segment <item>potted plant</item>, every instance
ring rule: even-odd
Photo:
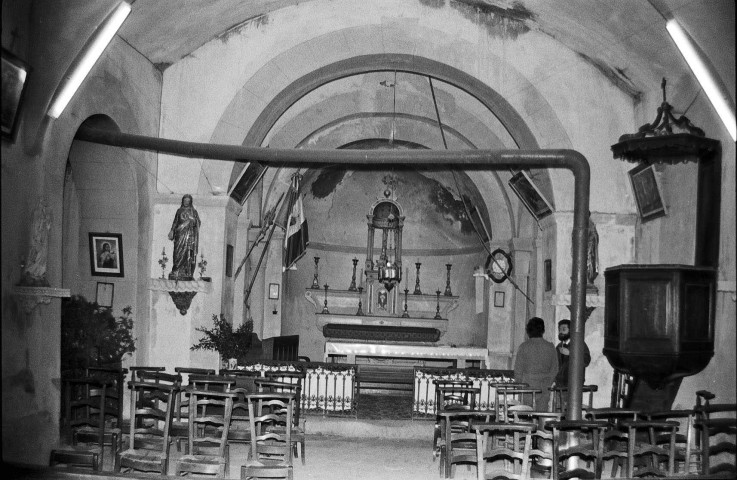
[[[62,302],[61,335],[61,368],[63,373],[74,376],[82,375],[86,367],[95,366],[119,367],[124,356],[135,351],[135,340],[132,336],[133,323],[132,316],[132,307],[128,306],[122,309],[122,315],[116,318],[110,308],[100,306],[94,302],[90,302],[82,296],[76,295]]]
[[[253,322],[249,320],[234,329],[232,323],[228,322],[222,313],[219,317],[213,314],[212,319],[214,324],[214,328],[197,327],[196,330],[204,334],[197,344],[191,345],[191,350],[198,350],[200,349],[217,351],[220,355],[222,362],[233,368],[237,365],[238,360],[245,357],[251,346],[253,326]]]

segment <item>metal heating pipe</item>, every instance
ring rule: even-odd
[[[300,167],[339,164],[373,168],[390,165],[398,165],[446,168],[455,167],[470,170],[499,170],[513,168],[563,168],[571,171],[574,176],[574,219],[572,233],[571,337],[573,341],[570,356],[568,403],[568,420],[581,420],[582,388],[584,376],[584,313],[586,297],[586,259],[588,227],[590,172],[588,161],[582,154],[574,150],[559,149],[541,150],[352,150],[280,149],[190,142],[135,135],[89,127],[82,125],[74,138],[78,140],[119,147],[147,150],[182,156],[239,162],[244,163],[257,162],[274,167]]]

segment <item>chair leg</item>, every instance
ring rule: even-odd
[[[300,442],[301,453],[301,457],[302,465],[305,465],[306,463],[305,450],[305,442],[303,441],[304,442]]]

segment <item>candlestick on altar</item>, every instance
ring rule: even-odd
[[[320,259],[320,257],[314,257],[315,267],[315,271],[311,288],[314,289],[320,289],[320,287],[318,277],[318,263]]]
[[[420,289],[420,278],[419,280],[420,274],[420,269],[421,263],[419,262],[415,262],[416,268],[416,281],[415,288],[413,294],[416,295],[421,295],[422,293]]]
[[[441,291],[438,289],[436,292],[437,301],[436,314],[434,317],[434,319],[442,319],[441,315],[440,314],[440,308],[439,299]]]
[[[358,261],[358,259],[353,257],[352,261],[353,265],[352,278],[351,283],[348,289],[350,291],[355,291],[357,290],[356,285],[356,269]]]
[[[404,311],[402,315],[403,318],[409,318],[408,310],[407,297],[409,289],[405,287],[404,292],[405,292]]]
[[[356,316],[362,316],[365,314],[362,310],[362,292],[363,288],[361,285],[359,288],[358,286],[359,296],[358,309],[356,313]]]
[[[324,307],[321,313],[324,314],[328,314],[330,313],[328,309],[328,302],[327,298],[328,290],[328,284],[325,284],[324,287],[325,292]]]
[[[452,264],[446,264],[447,270],[447,279],[446,288],[444,294],[446,296],[452,296],[450,281],[450,277]]]

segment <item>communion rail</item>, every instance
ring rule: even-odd
[[[437,413],[434,381],[440,379],[463,380],[472,380],[474,387],[480,387],[480,397],[478,405],[480,409],[493,408],[495,395],[494,383],[509,383],[514,382],[513,370],[472,369],[442,368],[422,367],[414,367],[414,381],[412,419],[435,419]]]
[[[305,376],[300,400],[301,412],[307,414],[330,416],[356,417],[356,384],[355,380],[356,368],[355,364],[347,364],[316,362],[303,362],[268,360],[262,360],[257,362],[251,362],[239,368],[248,371],[258,371],[263,377],[267,371],[290,371],[305,370]],[[289,381],[288,377],[282,378],[277,376],[276,380]]]

